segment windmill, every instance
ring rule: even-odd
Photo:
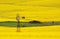
[[[19,14],[18,13],[16,17],[17,23],[17,32],[20,32],[20,20],[19,22],[20,18]]]
[[[17,32],[20,32],[20,27],[21,27],[20,23],[19,19],[20,21],[20,17],[18,13],[16,16],[17,24]],[[22,18],[23,19],[25,19],[24,15]]]

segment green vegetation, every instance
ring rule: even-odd
[[[60,25],[60,24],[59,20],[58,22],[46,22],[34,23],[36,21],[31,22],[33,23],[27,22],[20,22],[20,26],[23,27],[28,27],[39,26],[45,26],[56,25]],[[15,21],[6,21],[4,22],[0,22],[0,26],[4,26],[11,27],[16,27],[17,26],[17,22]]]

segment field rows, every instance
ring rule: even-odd
[[[22,28],[21,26],[20,31],[22,32],[16,32],[16,28],[12,27],[0,27],[0,39],[18,39],[16,38],[21,39],[60,39],[60,26],[47,26],[49,27],[46,26],[44,27],[26,27]]]

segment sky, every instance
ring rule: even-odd
[[[0,0],[0,21],[16,21],[16,15],[18,12],[22,21],[24,20],[27,21],[33,20],[46,21],[60,21],[60,0]],[[26,19],[22,19],[23,16],[27,18]]]

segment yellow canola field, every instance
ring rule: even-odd
[[[46,21],[60,21],[60,0],[0,0],[0,21],[16,21],[15,17],[16,19],[16,14],[19,13],[20,17],[21,21],[28,21],[33,20]],[[23,17],[23,16],[27,18],[23,19],[21,17]]]
[[[0,27],[0,39],[60,39],[60,26],[44,26],[42,27],[26,27],[22,28],[21,26],[20,31],[22,32],[16,32],[16,28],[12,27]]]

